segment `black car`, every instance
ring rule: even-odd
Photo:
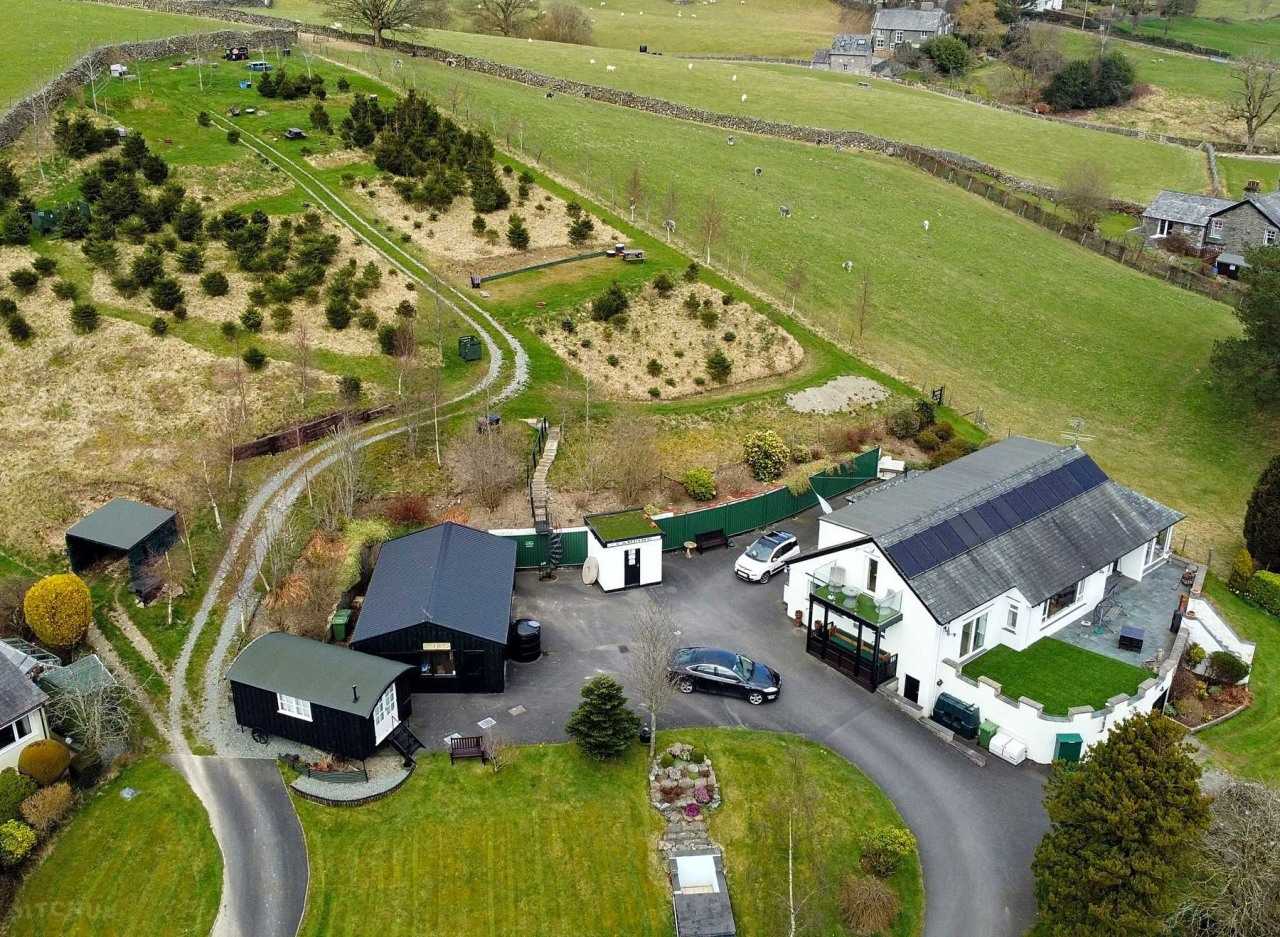
[[[669,673],[672,680],[683,694],[698,691],[740,696],[753,705],[776,700],[780,692],[781,676],[771,668],[732,651],[706,647],[680,648],[674,653]]]

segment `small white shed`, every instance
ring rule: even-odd
[[[662,579],[662,533],[657,524],[641,510],[630,510],[621,512],[591,515],[583,519],[588,529],[587,548],[588,562],[594,557],[597,567],[597,581],[605,592],[660,583]]]
[[[128,69],[127,65],[120,63],[110,64],[110,74],[116,78],[121,78],[128,74]]]

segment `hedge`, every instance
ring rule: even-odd
[[[1280,573],[1265,571],[1258,571],[1249,579],[1247,591],[1248,596],[1264,609],[1274,615],[1280,616]]]

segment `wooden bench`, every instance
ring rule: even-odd
[[[712,548],[729,546],[729,539],[723,529],[719,529],[695,534],[693,539],[698,552],[702,553]]]
[[[457,759],[474,758],[479,758],[483,761],[487,760],[487,755],[484,746],[482,736],[460,736],[450,739],[450,760],[452,765]]]

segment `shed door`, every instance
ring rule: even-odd
[[[375,736],[375,745],[381,743],[399,723],[397,696],[395,684],[392,683],[379,700],[373,712]]]
[[[639,585],[641,580],[640,571],[640,548],[636,547],[635,549],[625,549],[624,586],[632,586]]]

